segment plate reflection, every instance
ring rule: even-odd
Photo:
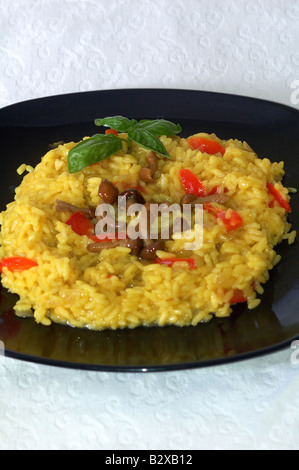
[[[0,340],[4,343],[6,355],[18,357],[39,362],[45,362],[55,365],[64,365],[85,368],[108,369],[122,368],[135,370],[161,368],[182,368],[200,363],[204,364],[226,358],[233,358],[250,352],[267,348],[286,339],[289,333],[283,328],[271,307],[271,296],[265,296],[261,305],[253,311],[249,311],[242,305],[237,306],[231,318],[215,319],[208,323],[192,327],[160,327],[128,329],[113,331],[109,330],[100,332],[74,328],[64,325],[53,324],[49,327],[39,325],[32,319],[22,319],[15,316],[13,309],[16,300],[15,296],[2,289],[0,308]]]

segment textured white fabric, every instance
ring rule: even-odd
[[[146,87],[197,89],[235,93],[269,99],[298,107],[291,99],[294,82],[299,79],[299,0],[293,0],[89,0],[0,0],[0,107],[33,98],[77,91]],[[293,350],[287,349],[272,355],[256,358],[240,363],[189,371],[143,374],[128,374],[75,371],[21,362],[6,358],[0,365],[0,449],[194,449],[299,449],[299,364],[291,360]]]

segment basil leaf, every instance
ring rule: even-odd
[[[69,173],[75,173],[85,168],[86,167],[108,158],[122,149],[122,140],[113,134],[105,135],[101,134],[97,134],[85,140],[84,140],[79,143],[69,151],[67,160],[68,164]]]
[[[158,154],[163,157],[172,158],[159,138],[162,135],[170,136],[179,133],[182,129],[180,125],[163,119],[153,120],[143,120],[139,121],[121,116],[104,117],[94,120],[95,126],[105,126],[115,130],[121,133],[128,133],[128,144],[131,140],[143,147]],[[106,159],[113,155],[122,149],[122,138],[113,134],[94,134],[96,135],[82,141],[70,150],[68,156],[68,165],[70,173],[75,173],[91,165]]]
[[[94,122],[96,126],[105,126],[117,131],[121,133],[125,133],[129,131],[129,129],[135,125],[136,125],[137,121],[135,120],[129,120],[128,118],[121,116],[116,116],[112,117],[109,117],[96,119]]]
[[[165,147],[158,137],[157,137],[146,129],[135,127],[128,131],[128,137],[136,143],[147,149],[156,153],[163,157],[172,158],[167,151]]]
[[[144,120],[140,121],[137,125],[138,128],[145,129],[147,130],[157,137],[159,137],[163,135],[170,136],[174,135],[181,132],[182,130],[181,126],[179,124],[175,124],[171,122],[166,120],[161,119],[159,120]]]

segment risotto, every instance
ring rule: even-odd
[[[270,272],[280,259],[274,248],[285,239],[291,245],[297,236],[287,218],[291,210],[289,190],[283,186],[284,163],[258,157],[248,144],[235,139],[221,140],[215,135],[201,133],[185,138],[174,135],[160,135],[159,141],[167,153],[163,154],[128,138],[128,133],[114,130],[104,134],[121,140],[121,146],[113,153],[97,162],[96,157],[82,168],[70,170],[70,153],[81,146],[73,142],[59,145],[47,153],[35,169],[25,164],[18,169],[18,174],[25,174],[15,192],[15,198],[1,215],[1,269],[3,286],[20,297],[14,309],[18,316],[33,316],[38,323],[49,325],[53,322],[97,330],[171,325],[183,326],[196,325],[216,317],[229,317],[236,303],[245,302],[250,310],[260,305],[264,284],[269,280]],[[136,221],[138,215],[127,216],[122,230],[117,232],[117,222],[113,225],[115,238],[97,236],[95,229],[104,216],[96,211],[105,202],[114,207],[117,199],[125,202],[127,208],[133,203],[141,204],[147,210],[154,206],[176,204],[183,212],[179,218],[181,230],[173,230],[174,220],[167,236],[163,238],[160,217],[158,237],[130,237],[125,233],[128,221]],[[201,227],[200,245],[187,243]],[[189,207],[190,220],[184,225],[183,208]],[[90,138],[84,138],[80,144],[92,143]],[[201,209],[197,214],[195,205]]]

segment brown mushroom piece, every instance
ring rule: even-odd
[[[103,179],[99,187],[98,193],[104,203],[110,204],[114,204],[119,194],[118,190],[113,183],[105,179]]]
[[[152,175],[152,170],[148,167],[143,167],[140,169],[139,176],[140,180],[144,181],[143,182],[151,184],[155,182]]]
[[[86,208],[82,208],[78,206],[69,203],[62,200],[56,200],[56,211],[59,212],[70,212],[74,213],[78,212],[82,212],[88,217],[92,220],[95,216],[95,209],[91,207]]]
[[[147,156],[146,159],[148,163],[150,170],[151,168],[152,174],[154,174],[158,167],[158,158],[155,152],[151,151]]]
[[[146,260],[152,260],[156,259],[158,250],[164,250],[165,248],[165,243],[162,239],[157,241],[151,241],[153,242],[147,244],[140,252],[139,257]]]
[[[150,260],[154,260],[157,256],[156,251],[165,249],[165,241],[160,239],[158,240],[152,240],[150,237],[151,233],[150,232],[150,226],[151,218],[150,211],[151,205],[148,201],[144,206],[146,212],[142,214],[143,219],[141,221],[140,229],[144,242],[144,246],[140,253],[139,257],[143,259]]]
[[[158,159],[155,153],[156,152],[151,151],[147,156],[146,159],[148,163],[148,164],[141,168],[139,175],[140,179],[146,183],[154,183],[155,181],[153,177],[156,170],[157,170],[158,166]]]
[[[134,240],[130,239],[122,239],[120,240],[114,240],[96,243],[92,243],[87,246],[88,251],[93,253],[97,253],[102,251],[104,249],[111,249],[117,247],[123,247],[130,248],[131,250],[131,254],[134,255],[138,255],[143,245],[141,240],[139,239]]]
[[[226,204],[230,198],[227,195],[223,194],[216,194],[208,196],[202,197],[197,197],[196,195],[192,194],[187,194],[182,197],[180,203],[181,207],[182,206],[186,204],[191,204],[192,208],[193,206],[194,208],[195,204],[201,204],[215,202],[222,205]]]
[[[181,198],[180,203],[181,207],[186,204],[190,204],[194,202],[194,201],[199,198],[194,194],[186,194]]]
[[[146,202],[142,195],[138,190],[134,189],[129,189],[124,191],[118,196],[122,199],[119,200],[120,202],[121,203],[123,199],[127,201],[127,203],[131,204],[132,203],[131,199],[135,202],[133,203],[142,204],[142,206]]]

